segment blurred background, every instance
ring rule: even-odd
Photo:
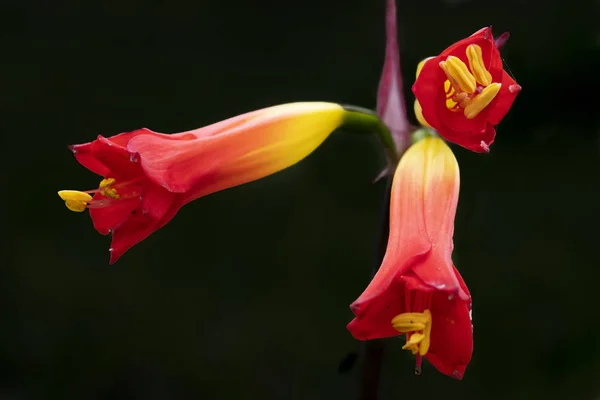
[[[317,1],[235,0],[219,2],[138,1],[0,0],[0,99],[5,201],[2,211],[4,247],[0,271],[0,400],[59,399],[356,399],[361,375],[361,357],[353,368],[341,360],[362,349],[345,328],[352,316],[348,306],[367,287],[377,245],[384,183],[370,184],[384,163],[375,139],[339,131],[303,162],[272,177],[202,198],[184,207],[172,222],[126,253],[113,267],[108,265],[110,238],[98,235],[87,215],[69,212],[55,193],[61,189],[94,189],[99,179],[77,163],[66,146],[143,127],[171,133],[197,128],[248,111],[284,102],[322,100],[373,108],[384,54],[384,0]],[[473,294],[475,351],[463,382],[441,375],[426,363],[422,377],[413,376],[414,360],[397,340],[388,340],[383,369],[380,398],[523,399],[600,399],[599,225],[600,129],[598,92],[600,3],[596,0],[563,1],[398,0],[399,35],[409,111],[414,99],[409,92],[417,62],[489,24],[497,35],[508,30],[513,35],[501,54],[523,90],[500,127],[491,154],[478,155],[453,146],[462,170],[461,192],[455,232],[455,260]]]

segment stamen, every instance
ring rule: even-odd
[[[453,111],[457,111],[459,110],[457,104],[452,98],[456,95],[456,91],[449,80],[444,81],[444,89],[446,93],[446,106],[449,110]]]
[[[115,188],[112,188],[111,185],[115,183],[115,179],[113,178],[107,178],[105,179],[104,179],[100,182],[99,187],[101,190],[101,194],[107,197],[117,199],[120,197]]]
[[[492,83],[481,91],[481,93],[474,97],[464,109],[464,114],[467,119],[472,119],[476,117],[485,107],[487,107],[500,91],[501,85],[500,83]]]
[[[419,333],[413,333],[402,348],[404,350],[410,350],[414,356],[415,355],[419,352],[419,344],[423,341],[424,337],[424,335]]]
[[[116,180],[112,178],[103,179],[100,183],[98,189],[86,191],[64,190],[58,192],[59,196],[64,200],[68,209],[75,212],[82,212],[87,208],[101,208],[109,206],[113,204],[118,200],[130,199],[139,196],[139,190],[134,190],[123,197],[117,193],[116,188],[128,186],[134,183],[141,181],[144,177],[139,177],[128,181],[120,182],[115,185]],[[93,200],[92,195],[95,193],[100,193],[107,198]]]
[[[86,208],[88,204],[92,201],[92,197],[87,193],[78,191],[70,190],[63,190],[58,192],[58,194],[65,202],[67,208],[72,211],[77,212],[83,212]]]
[[[471,94],[475,92],[477,82],[474,76],[473,76],[464,62],[455,56],[449,56],[446,60],[439,63],[440,66],[445,73],[447,77],[455,88],[457,90]]]
[[[467,47],[466,52],[469,64],[470,69],[473,75],[476,80],[480,85],[487,86],[492,83],[492,77],[490,73],[486,68],[483,61],[482,54],[482,48],[478,45],[472,44]]]
[[[402,333],[407,333],[407,341],[402,349],[409,350],[414,354],[425,355],[430,347],[430,338],[432,321],[431,312],[427,309],[420,313],[405,313],[398,315],[391,320],[393,328]]]
[[[114,204],[115,201],[113,199],[107,198],[109,199],[94,200],[87,205],[87,208],[91,209],[94,208],[104,208]]]
[[[452,100],[461,108],[465,108],[468,103],[470,100],[468,93],[463,92],[455,94],[452,98]]]

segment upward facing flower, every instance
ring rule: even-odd
[[[453,247],[452,236],[459,189],[459,172],[456,160],[450,149],[441,139],[429,137],[421,140],[409,148],[402,158],[393,178],[390,212],[390,229],[387,249],[380,268],[366,289],[350,307],[356,316],[347,327],[356,339],[363,340],[390,337],[406,334],[406,343],[403,348],[417,355],[417,367],[415,371],[420,372],[421,356],[425,356],[440,372],[461,379],[471,358],[472,350],[471,299],[468,289],[459,273],[454,266],[451,257]]]
[[[319,102],[280,105],[248,113],[202,128],[176,134],[161,134],[144,128],[106,138],[101,136],[89,143],[71,146],[76,158],[82,165],[103,178],[97,189],[84,192],[68,190],[58,192],[70,210],[80,212],[88,208],[95,228],[101,234],[112,234],[110,264],[114,263],[127,250],[170,221],[181,207],[194,199],[264,177],[293,165],[311,153],[343,122],[345,110],[338,104]]]
[[[503,68],[502,60],[492,34],[491,27],[487,27],[447,48],[438,56],[423,60],[417,70],[417,78],[412,89],[416,97],[415,111],[421,123],[435,129],[448,140],[476,152],[487,152],[495,137],[495,125],[499,124],[508,111],[521,88]]]

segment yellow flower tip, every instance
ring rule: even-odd
[[[418,63],[416,71],[416,77],[417,79],[422,69],[426,62],[435,57],[427,57]]]
[[[87,193],[73,190],[63,190],[58,192],[58,194],[65,203],[67,208],[72,211],[77,212],[81,212],[85,210],[88,204],[92,200],[92,196]]]
[[[427,122],[423,116],[422,112],[422,108],[418,100],[415,100],[414,105],[414,112],[419,123],[423,126],[431,128],[431,127]]]
[[[501,87],[501,83],[493,83],[483,89],[480,94],[476,96],[468,103],[464,109],[464,114],[467,119],[472,119],[476,117],[483,109],[487,107],[500,91]]]
[[[489,86],[492,82],[492,77],[489,71],[485,67],[482,55],[482,50],[480,46],[475,44],[472,44],[467,47],[466,52],[467,57],[469,64],[470,69],[477,82],[478,83],[483,86]]]
[[[406,333],[408,338],[406,343],[403,347],[404,350],[410,350],[414,355],[419,354],[422,356],[428,352],[430,345],[432,318],[430,310],[425,310],[421,313],[406,313],[400,314],[392,319],[392,327],[401,333]]]
[[[445,61],[441,61],[439,65],[455,88],[459,90],[470,94],[474,93],[477,86],[476,80],[469,70],[466,64],[458,58],[454,56],[449,56]]]

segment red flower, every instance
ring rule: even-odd
[[[70,210],[80,212],[88,208],[95,228],[101,235],[112,233],[110,264],[114,263],[126,251],[169,222],[183,205],[197,198],[267,176],[295,164],[313,151],[343,122],[345,110],[338,104],[313,102],[285,104],[248,113],[203,128],[176,134],[156,133],[145,128],[107,138],[100,136],[92,142],[71,146],[77,160],[85,167],[104,178],[97,189],[84,192],[67,190],[58,192]]]
[[[418,116],[422,112],[423,123],[435,129],[445,138],[450,141],[476,152],[487,152],[495,137],[495,125],[499,124],[508,111],[521,88],[508,74],[503,68],[502,60],[493,38],[491,27],[487,27],[447,48],[438,56],[427,59],[418,70],[417,77],[412,89],[416,97],[415,110]]]
[[[391,337],[406,333],[406,343],[403,348],[417,355],[417,367],[415,371],[420,373],[421,356],[425,356],[440,372],[461,379],[471,358],[472,350],[471,298],[467,287],[452,262],[451,256],[453,248],[452,236],[459,189],[459,172],[456,160],[450,149],[441,139],[429,137],[421,140],[409,148],[402,158],[394,176],[390,209],[390,231],[386,253],[379,270],[364,292],[350,307],[356,317],[347,327],[356,339],[363,340]]]

